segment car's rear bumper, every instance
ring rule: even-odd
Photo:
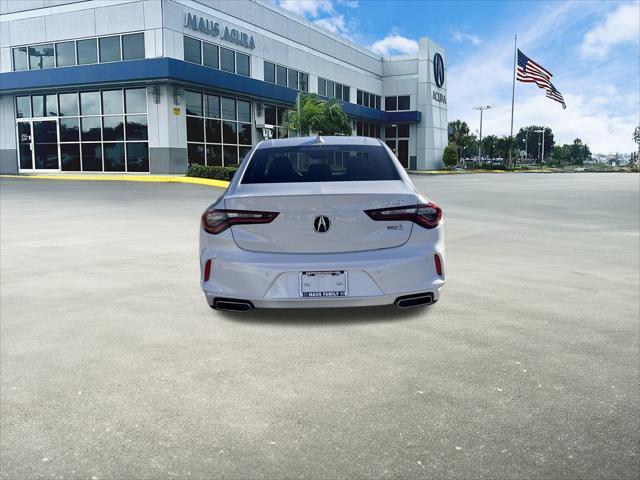
[[[202,271],[207,260],[211,260],[211,272],[208,282],[201,277],[201,286],[210,305],[218,297],[247,300],[257,308],[287,308],[367,306],[393,304],[399,296],[431,292],[436,302],[446,279],[436,272],[434,254],[439,254],[444,262],[444,249],[442,240],[427,244],[411,241],[399,247],[368,251],[331,254],[292,254],[251,252],[218,241],[208,247],[205,237],[200,259]],[[300,271],[347,271],[347,297],[305,298],[300,296]]]

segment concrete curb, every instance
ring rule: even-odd
[[[171,176],[153,175],[155,176],[137,175],[95,175],[51,174],[49,175],[0,175],[1,178],[28,179],[60,180],[75,181],[118,181],[141,182],[156,182],[193,184],[224,188],[228,188],[229,182],[220,180],[209,179],[193,177]]]

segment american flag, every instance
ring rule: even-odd
[[[546,96],[549,98],[562,104],[563,108],[566,108],[563,97],[551,82],[552,74],[539,64],[528,57],[518,49],[517,54],[517,80],[526,83],[535,83],[538,87],[546,90]]]

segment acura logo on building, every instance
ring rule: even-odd
[[[324,216],[319,216],[317,217],[316,217],[313,223],[314,230],[318,233],[324,233],[330,230],[331,224],[331,223],[328,217]]]
[[[436,53],[433,58],[434,80],[437,86],[437,87],[441,88],[443,86],[445,79],[445,75],[444,62],[442,57],[440,53]]]

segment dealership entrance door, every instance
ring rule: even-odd
[[[60,164],[58,144],[58,135],[57,120],[45,119],[41,120],[18,120],[17,124],[18,128],[19,162],[20,171],[60,171]]]

